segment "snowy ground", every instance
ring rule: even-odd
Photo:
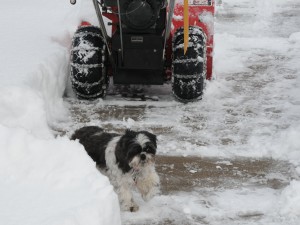
[[[70,97],[62,98],[68,74],[68,53],[71,37],[79,21],[90,13],[94,22],[96,21],[90,1],[78,1],[77,6],[70,6],[68,1],[45,1],[31,0],[25,4],[12,0],[1,4],[3,11],[0,16],[1,27],[10,27],[1,32],[0,105],[0,221],[6,224],[119,224],[121,219],[123,224],[231,224],[298,225],[300,221],[300,90],[300,3],[296,0],[228,0],[218,1],[215,25],[214,81],[208,82],[203,101],[184,105],[172,100],[169,86],[147,88],[148,92],[159,97],[160,102],[129,102],[109,95],[107,99],[88,103]],[[214,157],[221,165],[233,163],[241,157],[255,161],[268,159],[281,165],[288,162],[294,166],[293,176],[276,173],[268,173],[273,178],[286,181],[278,188],[248,183],[228,188],[196,187],[191,191],[164,193],[145,204],[140,198],[140,212],[119,214],[116,198],[107,179],[99,174],[78,143],[69,141],[68,136],[74,129],[86,124],[95,124],[112,131],[121,131],[128,127],[136,129],[149,129],[159,135],[159,155]]]

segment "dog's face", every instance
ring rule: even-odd
[[[156,136],[146,131],[143,131],[139,132],[135,132],[135,136],[131,141],[128,147],[127,156],[128,165],[132,168],[136,170],[138,170],[150,164],[154,163],[154,159],[156,152],[157,145],[156,142]],[[127,131],[130,132],[132,131]]]

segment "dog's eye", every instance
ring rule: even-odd
[[[153,144],[149,143],[143,148],[143,152],[144,151],[150,154],[155,154],[155,147],[151,145]]]
[[[150,147],[146,147],[145,150],[148,154],[149,153],[153,152],[153,149]]]

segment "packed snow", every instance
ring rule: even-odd
[[[148,102],[145,119],[139,122],[127,117],[120,121],[109,121],[128,128],[140,129],[150,124],[155,125],[174,126],[170,135],[159,134],[159,154],[184,156],[189,155],[214,157],[221,158],[216,166],[231,164],[230,159],[238,157],[263,158],[268,157],[289,162],[295,166],[295,176],[288,186],[280,190],[251,186],[235,189],[214,190],[210,188],[166,195],[160,195],[146,203],[137,195],[140,211],[136,213],[120,212],[117,197],[108,179],[97,171],[93,162],[86,154],[82,146],[76,141],[70,141],[67,135],[57,136],[57,128],[71,126],[76,127],[71,119],[69,110],[71,101],[63,100],[64,92],[70,93],[68,82],[69,51],[72,36],[81,20],[87,19],[97,26],[97,21],[91,0],[78,0],[75,6],[70,5],[68,0],[30,0],[25,2],[10,0],[1,3],[0,24],[2,28],[0,47],[0,80],[0,224],[48,225],[57,224],[122,224],[145,224],[162,221],[180,224],[233,224],[296,225],[300,224],[300,73],[300,4],[298,0],[217,0],[215,24],[214,79],[207,83],[203,101],[184,105],[173,100],[169,95],[169,87],[154,87],[150,90],[161,98],[160,103]],[[137,105],[141,103],[118,100],[108,97],[116,105],[121,107],[127,104]],[[109,104],[106,100],[100,100],[93,106],[98,107]],[[97,120],[90,122],[101,125],[107,122]]]

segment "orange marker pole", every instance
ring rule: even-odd
[[[188,1],[190,0],[184,0],[184,53],[185,55],[188,47],[189,35],[189,18],[188,5]]]

